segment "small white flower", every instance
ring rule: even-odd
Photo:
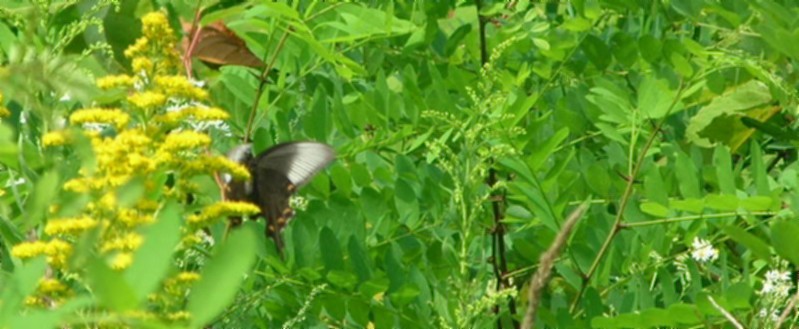
[[[718,250],[714,248],[709,241],[701,239],[697,237],[693,240],[692,246],[691,257],[695,260],[701,262],[705,262],[712,261],[718,258]]]
[[[777,290],[777,289],[773,282],[768,280],[766,281],[765,281],[761,290],[761,293],[764,294],[768,294],[773,292]]]
[[[768,309],[763,308],[758,312],[758,316],[761,318],[767,318],[771,321],[778,321],[778,320],[780,316],[780,312],[777,310],[772,310],[770,313]]]
[[[767,281],[776,282],[786,282],[790,281],[790,274],[788,271],[770,270],[766,273],[765,278]]]
[[[68,102],[72,100],[72,98],[69,92],[67,92],[58,100],[61,102]]]
[[[105,129],[109,127],[110,127],[110,125],[105,123],[82,123],[82,128],[88,131],[101,132]]]
[[[24,184],[28,181],[23,177],[20,177],[15,180],[10,180],[6,181],[5,187],[9,187],[16,186],[23,184]]]
[[[778,297],[786,297],[789,295],[792,285],[790,278],[790,272],[786,271],[773,270],[769,270],[765,275],[765,281],[763,282],[763,286],[760,292],[762,294],[772,294]]]
[[[204,80],[196,80],[192,78],[189,81],[192,85],[196,87],[201,88],[205,87],[206,83]]]

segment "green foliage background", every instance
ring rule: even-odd
[[[269,241],[242,236],[188,260],[177,254],[172,260],[207,264],[203,285],[187,301],[198,322],[217,328],[328,327],[420,328],[513,327],[521,324],[528,302],[527,283],[568,214],[584,201],[591,204],[555,263],[552,278],[543,293],[536,321],[537,327],[730,327],[731,317],[748,327],[774,327],[778,319],[758,314],[788,311],[786,322],[797,323],[787,297],[775,300],[761,293],[767,270],[794,270],[799,261],[799,250],[793,243],[798,233],[796,93],[799,52],[799,4],[789,0],[686,0],[472,1],[325,2],[207,2],[202,23],[224,20],[253,53],[275,63],[264,86],[259,83],[260,70],[226,65],[215,71],[195,62],[196,77],[205,80],[216,105],[230,112],[230,136],[215,136],[214,152],[223,153],[240,141],[255,103],[255,150],[289,140],[318,140],[333,145],[339,159],[300,193],[308,202],[283,234],[288,245],[285,261],[276,255]],[[23,262],[10,258],[9,249],[43,224],[48,204],[63,197],[56,187],[74,175],[86,149],[54,154],[41,148],[41,134],[54,129],[70,111],[99,97],[92,78],[130,69],[121,53],[140,34],[139,16],[154,10],[166,10],[177,28],[179,18],[191,21],[197,5],[192,1],[127,1],[109,5],[102,1],[2,2],[0,9],[0,91],[11,114],[0,126],[0,258],[0,327],[14,328],[23,321],[53,328],[58,324],[94,327],[114,314],[97,310],[126,309],[125,289],[131,289],[131,276],[89,267],[86,275],[101,283],[53,311],[27,311],[20,303],[45,270],[43,261]],[[695,237],[710,241],[720,251],[717,260],[702,263],[689,257]],[[150,256],[170,253],[154,244]],[[219,198],[213,187],[199,199]],[[219,237],[224,225],[209,228]],[[260,231],[261,221],[244,229]],[[155,321],[140,326],[167,327]],[[257,254],[251,267],[247,254]]]

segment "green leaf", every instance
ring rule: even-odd
[[[657,62],[662,56],[662,49],[663,45],[658,39],[651,35],[647,34],[638,39],[638,45],[639,51],[643,59],[651,63]]]
[[[26,204],[27,215],[23,217],[24,223],[22,230],[27,230],[41,223],[50,204],[55,200],[59,190],[59,174],[55,171],[49,171],[40,177],[35,186],[32,197]]]
[[[684,153],[678,152],[676,155],[676,167],[675,174],[678,180],[679,189],[683,197],[688,198],[697,198],[701,197],[699,181],[697,175],[698,170],[690,157]]]
[[[93,292],[97,297],[100,305],[118,312],[122,312],[133,309],[137,306],[138,302],[137,294],[126,280],[122,273],[113,270],[101,259],[95,258],[88,261],[87,276],[89,280],[89,284]]]
[[[17,267],[15,272],[11,275],[10,279],[0,278],[0,283],[6,284],[0,287],[0,298],[4,302],[0,304],[0,326],[3,325],[3,321],[18,313],[24,305],[23,300],[35,291],[40,278],[44,275],[47,264],[44,257],[36,257]]]
[[[13,132],[11,128],[4,122],[0,122],[0,163],[8,167],[17,169],[19,164],[18,155],[18,149],[16,143],[13,142]],[[2,106],[1,102],[0,106]]]
[[[396,183],[395,197],[396,211],[401,215],[400,222],[412,228],[416,227],[419,223],[420,216],[419,199],[410,184],[404,179],[398,179]]]
[[[733,195],[724,195],[710,194],[705,197],[705,205],[707,208],[725,211],[737,211],[739,207],[739,198]]]
[[[323,227],[319,233],[319,245],[323,263],[327,271],[338,270],[343,269],[343,259],[344,259],[340,244],[333,231],[327,227]]]
[[[650,119],[658,119],[668,115],[673,114],[681,110],[679,101],[673,106],[675,97],[677,97],[677,91],[670,87],[668,81],[664,79],[658,79],[653,76],[645,76],[639,87],[638,100],[638,108]]]
[[[367,280],[372,277],[371,266],[368,256],[365,249],[354,235],[349,238],[348,245],[349,257],[355,272],[360,282]]]
[[[599,38],[589,33],[585,38],[582,45],[582,49],[590,61],[600,70],[604,70],[610,64],[611,56],[608,46]]]
[[[383,293],[387,291],[389,287],[389,279],[386,277],[377,277],[364,282],[360,285],[358,289],[360,293],[370,299],[375,296],[379,294]]]
[[[166,275],[172,263],[172,256],[176,247],[180,240],[181,210],[177,203],[168,203],[158,212],[156,222],[147,228],[142,246],[134,253],[134,261],[125,273],[125,278],[137,295],[139,302],[143,301],[153,291],[157,288]]]
[[[720,145],[721,146],[716,147],[713,154],[713,164],[716,169],[716,176],[720,192],[726,194],[735,195],[736,187],[735,180],[732,169],[731,155],[728,147]]]
[[[669,213],[669,209],[661,204],[654,202],[645,202],[640,205],[641,211],[647,214],[657,217],[667,217]]]
[[[725,234],[735,241],[745,246],[749,250],[758,258],[770,262],[771,256],[770,248],[768,244],[756,236],[739,227],[731,225],[721,227]]]
[[[799,248],[796,247],[796,240],[799,235],[799,223],[792,220],[776,220],[771,226],[771,243],[778,255],[786,259],[795,265],[799,265]]]
[[[740,200],[740,204],[741,208],[747,211],[755,212],[760,211],[768,211],[779,204],[773,198],[766,196],[754,196]]]
[[[690,212],[695,213],[702,213],[705,207],[704,203],[704,199],[689,198],[682,200],[671,200],[668,206],[676,210],[681,210]]]
[[[772,101],[772,97],[768,87],[761,82],[752,80],[727,91],[724,95],[715,98],[707,105],[702,108],[690,119],[685,135],[695,144],[704,147],[710,147],[717,142],[724,142],[734,149],[736,145],[729,145],[734,135],[742,133],[751,129],[744,126],[738,118],[748,110],[756,107],[765,105]]]
[[[337,287],[348,290],[352,289],[356,285],[358,281],[357,277],[352,273],[345,271],[337,270],[333,270],[328,273],[326,277],[328,280],[330,282]]]
[[[618,32],[613,35],[611,42],[611,46],[610,48],[613,53],[614,58],[620,63],[628,67],[634,64],[638,57],[638,50],[636,41],[628,33]]]
[[[239,286],[255,260],[256,238],[251,230],[241,229],[232,232],[227,240],[218,247],[214,255],[202,271],[200,280],[194,284],[188,297],[187,309],[191,315],[191,327],[200,327],[210,322],[232,302]]]
[[[415,284],[408,282],[402,286],[394,292],[390,294],[391,301],[400,305],[405,305],[413,301],[420,294],[420,290]]]

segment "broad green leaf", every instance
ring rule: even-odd
[[[55,171],[50,171],[39,177],[41,178],[36,182],[32,197],[28,201],[26,204],[26,210],[27,212],[23,218],[24,222],[23,231],[41,223],[50,204],[55,200],[59,190],[59,174]]]
[[[673,114],[681,110],[679,102],[674,103],[677,96],[677,91],[670,87],[669,83],[664,79],[658,79],[653,76],[645,76],[639,87],[638,98],[638,107],[642,113],[650,119],[658,119],[668,115]]]
[[[737,226],[731,225],[721,227],[725,234],[735,241],[743,245],[754,254],[753,255],[765,261],[771,261],[771,254],[769,245],[758,237]]]
[[[252,230],[240,229],[232,232],[227,240],[218,247],[210,261],[205,266],[201,273],[201,279],[194,284],[188,297],[187,309],[191,315],[191,327],[200,327],[212,320],[232,302],[239,286],[255,260],[256,239]]]
[[[670,59],[671,62],[674,66],[674,70],[678,73],[685,78],[691,78],[694,74],[694,70],[690,61],[681,54],[676,52],[671,54]]]
[[[344,259],[340,244],[333,231],[327,227],[323,227],[319,233],[319,245],[323,263],[327,271],[338,270],[343,269],[343,263]]]
[[[354,236],[350,236],[348,243],[348,249],[350,261],[358,278],[361,282],[371,278],[371,264],[367,253],[359,241]]]
[[[736,188],[735,177],[734,179],[732,168],[731,156],[728,148],[724,146],[717,146],[714,151],[713,156],[713,164],[716,169],[716,177],[720,192],[724,194],[734,195]]]
[[[18,168],[19,161],[18,158],[18,149],[16,143],[13,142],[13,133],[11,128],[4,122],[0,122],[0,163],[10,168]],[[1,102],[0,106],[2,106]]]
[[[799,248],[796,247],[796,240],[799,235],[799,224],[794,220],[777,220],[771,226],[771,243],[778,255],[786,259],[795,265],[799,265]]]
[[[420,289],[414,284],[409,282],[405,284],[397,290],[390,294],[391,301],[400,305],[405,305],[413,301],[420,293]]]
[[[702,213],[704,210],[704,199],[688,198],[690,199],[678,200],[671,200],[668,206],[676,210],[681,210],[690,212],[695,213]]]
[[[134,309],[138,303],[137,294],[125,278],[122,273],[113,270],[101,259],[95,258],[88,261],[87,274],[89,281],[89,285],[96,296],[100,305],[118,312],[122,312]]]
[[[756,141],[753,140],[751,144],[751,160],[752,168],[751,168],[754,178],[755,185],[757,192],[760,196],[766,196],[770,194],[770,191],[768,179],[768,175],[765,161],[762,150]]]
[[[0,303],[0,325],[2,325],[4,320],[9,319],[14,315],[18,313],[24,305],[24,299],[35,291],[40,278],[44,275],[47,265],[44,257],[37,257],[18,267],[8,279],[2,278],[6,285],[0,287],[0,291],[3,303]]]
[[[698,171],[692,159],[685,153],[680,152],[676,154],[676,168],[675,172],[678,182],[678,186],[682,196],[686,198],[697,198],[701,197],[700,185],[697,175]]]
[[[773,198],[766,196],[754,196],[740,200],[740,205],[742,209],[753,212],[764,211],[772,210],[777,204]]]
[[[177,203],[169,203],[157,212],[156,222],[147,228],[142,246],[134,254],[134,261],[125,273],[125,278],[137,295],[139,302],[143,301],[159,284],[165,277],[172,263],[172,256],[180,238],[180,220],[181,210]]]
[[[339,270],[332,270],[327,274],[326,279],[330,282],[335,286],[343,289],[350,290],[357,284],[358,280],[357,276],[350,272]]]
[[[539,170],[544,163],[550,158],[555,149],[560,146],[563,141],[569,136],[569,128],[563,128],[559,130],[544,143],[535,149],[532,154],[528,163],[530,164],[530,169],[534,171]]]
[[[726,195],[710,194],[705,197],[705,205],[707,208],[719,210],[724,211],[737,211],[739,207],[739,203],[740,199],[733,195]]]
[[[738,118],[747,110],[764,105],[772,101],[772,97],[767,86],[759,81],[752,80],[729,90],[723,95],[716,97],[707,105],[702,108],[691,118],[686,131],[686,136],[695,144],[704,147],[711,147],[715,142],[722,141],[727,142],[734,135],[740,131],[751,129],[744,126]],[[734,149],[733,145],[729,146]]]
[[[610,64],[611,56],[608,46],[600,39],[592,34],[588,34],[585,38],[582,45],[582,49],[590,61],[600,70],[604,70]]]
[[[641,211],[647,214],[657,217],[667,217],[669,213],[669,209],[659,203],[655,202],[645,202],[640,205]]]
[[[373,297],[378,295],[387,291],[389,287],[389,279],[385,277],[377,277],[370,280],[364,282],[360,285],[358,289],[360,293],[370,299]]]
[[[663,45],[658,39],[651,35],[646,34],[648,35],[644,35],[638,39],[638,48],[642,58],[650,63],[654,63],[658,61],[662,56],[662,49]]]
[[[411,186],[407,183],[405,179],[400,179],[396,181],[395,200],[396,210],[400,215],[400,222],[412,228],[418,226],[420,217],[419,199]]]
[[[617,32],[612,36],[610,48],[613,53],[614,58],[620,63],[628,67],[634,64],[638,57],[638,45],[634,38],[627,33],[621,32]]]

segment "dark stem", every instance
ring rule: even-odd
[[[506,255],[506,248],[504,239],[505,227],[501,220],[505,219],[501,205],[504,201],[503,193],[491,192],[491,199],[493,216],[492,243],[492,257],[491,261],[497,283],[496,286],[497,291],[511,287],[508,277],[503,274],[508,273]],[[489,58],[486,37],[486,28],[489,18],[480,14],[483,5],[481,0],[475,0],[475,4],[478,14],[478,23],[480,47],[481,67],[487,65]],[[514,298],[508,298],[508,307],[513,323],[513,328],[518,328],[519,324],[515,317],[517,312]],[[497,182],[497,175],[496,171],[493,167],[489,169],[487,181],[488,186],[493,188]],[[500,305],[495,305],[492,309],[495,314],[500,314]],[[497,328],[502,329],[502,320],[500,316],[497,319]],[[493,159],[488,160],[493,165]]]
[[[259,84],[254,103],[249,116],[245,130],[244,139],[244,143],[249,142],[252,132],[252,126],[254,122],[255,113],[257,112],[261,97],[267,82],[267,77],[274,65],[282,48],[283,48],[292,28],[289,26],[282,36],[271,59],[260,75]]]

